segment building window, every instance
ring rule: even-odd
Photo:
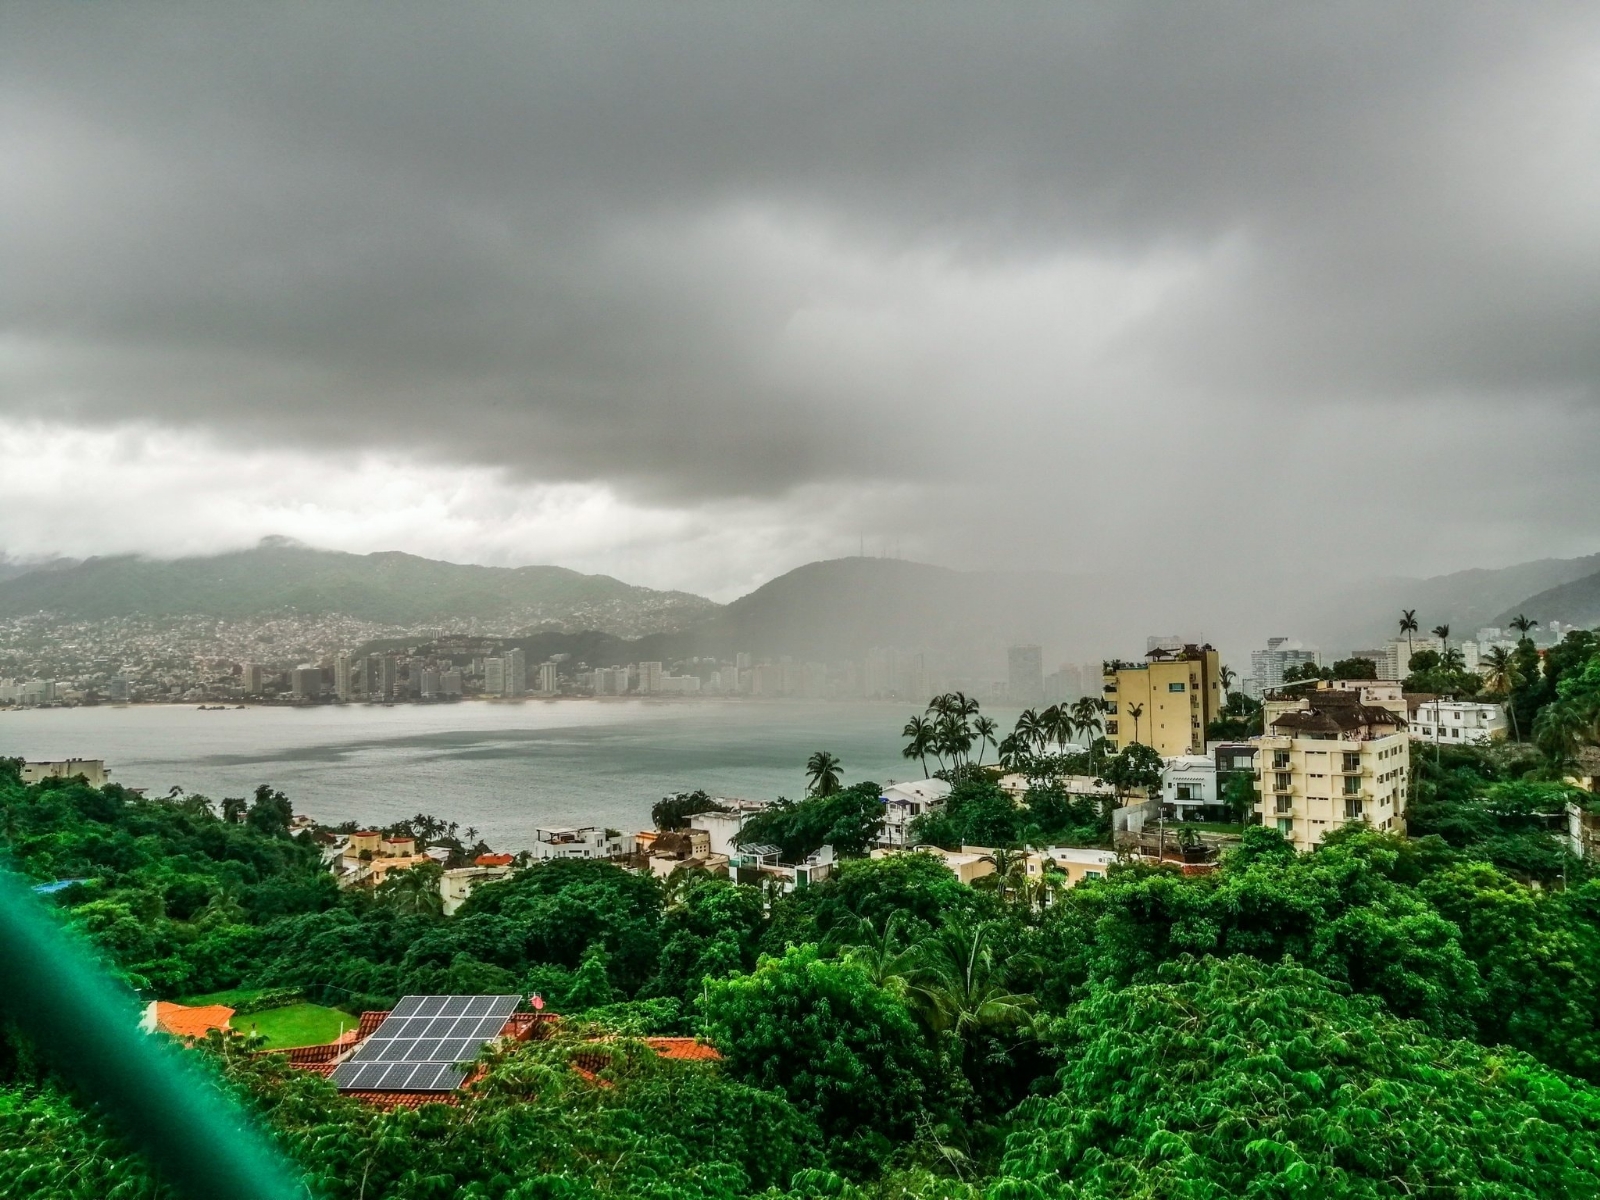
[[[1289,767],[1290,763],[1290,755],[1288,750],[1275,750],[1273,756],[1273,765],[1274,769],[1285,769]]]
[[[1278,791],[1288,791],[1291,786],[1291,774],[1288,772],[1278,772],[1275,776],[1275,789]]]
[[[1346,776],[1344,779],[1344,794],[1347,796],[1358,795],[1361,789],[1361,781],[1359,776]]]
[[[1344,771],[1348,773],[1359,772],[1361,768],[1360,755],[1355,752],[1345,752],[1343,756]]]
[[[1108,720],[1104,722],[1104,731],[1107,736],[1116,736],[1118,732],[1118,722],[1115,720]]]
[[[1276,806],[1275,811],[1279,813],[1283,813],[1291,811],[1292,804],[1291,797],[1284,795],[1278,795],[1276,798]]]
[[[1344,804],[1344,815],[1346,820],[1356,820],[1362,817],[1362,800],[1358,797],[1346,797]]]
[[[1292,836],[1292,830],[1293,824],[1292,819],[1286,818],[1280,818],[1277,822],[1278,833],[1286,838]]]
[[[1168,684],[1168,689],[1170,693],[1180,693],[1185,692],[1186,688],[1185,684],[1181,682],[1173,682]]]

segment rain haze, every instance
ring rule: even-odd
[[[1188,578],[1223,599],[1255,578],[1421,575],[1595,552],[1600,361],[1600,12],[1593,5],[625,6],[585,5],[8,5],[0,22],[0,546],[13,556],[208,553],[283,534],[316,546],[504,565],[551,563],[728,600],[801,563],[863,550],[959,568],[1094,574],[1181,555]]]

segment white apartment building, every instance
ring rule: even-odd
[[[491,696],[501,696],[505,694],[507,680],[506,661],[501,658],[485,658],[484,663],[484,694]]]
[[[638,667],[638,692],[642,694],[659,694],[664,691],[663,684],[664,673],[662,662],[639,662]]]
[[[724,811],[701,812],[689,818],[691,830],[705,832],[709,838],[708,849],[711,854],[731,857],[739,852],[734,842],[747,820],[771,806],[765,801],[717,797],[713,799]]]
[[[1285,637],[1268,638],[1267,649],[1251,652],[1251,675],[1243,681],[1245,694],[1258,699],[1267,692],[1282,686],[1286,670],[1307,665],[1320,666],[1320,653],[1315,647],[1305,647],[1298,641]]]
[[[636,848],[635,835],[597,827],[557,827],[553,828],[537,828],[531,855],[536,862],[568,858],[591,859],[608,859],[621,858],[633,854]]]
[[[1411,718],[1410,735],[1413,740],[1446,744],[1482,744],[1504,737],[1507,727],[1505,711],[1501,705],[1482,701],[1434,698],[1419,702]]]
[[[917,818],[940,807],[953,789],[949,783],[936,779],[924,779],[888,785],[883,790],[880,797],[884,805],[884,825],[877,844],[888,849],[905,848],[910,845],[908,827]]]
[[[1377,829],[1402,829],[1408,782],[1409,742],[1405,720],[1387,708],[1361,703],[1357,692],[1326,688],[1298,698],[1293,708],[1281,707],[1266,713],[1266,733],[1259,739],[1256,769],[1260,799],[1256,808],[1264,824],[1275,827],[1300,852],[1312,851],[1330,831],[1350,822],[1365,820]]]
[[[547,662],[540,665],[538,669],[538,690],[541,695],[555,695],[558,691],[558,668],[555,662]]]
[[[1429,651],[1442,655],[1446,648],[1446,643],[1441,639],[1431,635],[1422,636],[1412,635],[1409,639],[1402,637],[1391,639],[1386,645],[1387,661],[1380,673],[1380,678],[1388,680],[1403,680],[1409,673],[1409,660],[1413,654]]]

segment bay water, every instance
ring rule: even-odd
[[[667,793],[703,788],[714,794],[763,800],[804,794],[806,759],[820,749],[840,758],[846,783],[922,778],[921,764],[901,757],[901,729],[917,707],[889,702],[654,700],[625,698],[382,706],[256,707],[203,711],[191,706],[138,706],[0,711],[0,755],[33,759],[104,758],[117,782],[163,795],[174,786],[211,797],[246,796],[263,782],[285,791],[299,812],[325,823],[389,824],[422,811],[476,830],[497,850],[515,851],[532,843],[537,826],[601,825],[630,831],[649,827],[649,807]],[[1008,709],[990,712],[1008,730],[1017,713]]]

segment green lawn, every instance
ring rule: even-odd
[[[359,1018],[340,1010],[306,1002],[298,1002],[289,1005],[234,1016],[231,1027],[240,1034],[260,1033],[266,1037],[263,1049],[282,1049],[330,1042],[339,1037],[342,1031],[354,1027]],[[263,989],[235,989],[226,991],[183,998],[181,1002],[188,1005],[220,1004],[234,1007],[259,995]]]
[[[267,1037],[262,1049],[278,1049],[326,1043],[337,1039],[343,1031],[353,1027],[358,1023],[358,1018],[339,1010],[308,1003],[298,1003],[287,1006],[234,1016],[231,1027],[241,1035],[257,1032]]]

